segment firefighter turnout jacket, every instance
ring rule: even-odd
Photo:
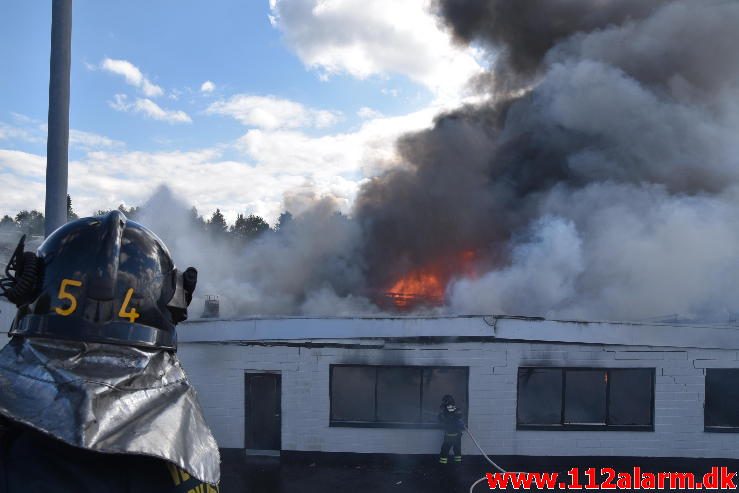
[[[12,424],[7,420],[0,424],[0,493],[100,493],[218,493],[218,487],[200,481],[176,466],[161,459],[140,455],[102,453],[71,446],[23,425]]]
[[[459,409],[455,409],[452,413],[445,409],[438,414],[438,420],[446,434],[454,434],[459,433],[464,430],[464,423],[462,414]]]

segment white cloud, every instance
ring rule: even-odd
[[[357,131],[331,134],[315,137],[298,131],[278,129],[274,130],[252,129],[239,139],[237,146],[262,167],[297,176],[303,175],[309,176],[314,180],[327,180],[333,177],[343,177],[358,182],[398,163],[395,145],[397,137],[408,131],[418,130],[430,126],[437,109],[427,109],[404,116],[380,118],[366,121]]]
[[[19,211],[35,209],[43,212],[44,208],[46,157],[15,150],[0,149],[0,181],[3,185],[3,192],[0,196],[0,216],[7,214],[14,217]]]
[[[360,108],[357,113],[360,118],[365,119],[378,118],[382,116],[380,112],[371,108],[365,106]]]
[[[128,84],[138,88],[148,97],[156,97],[163,95],[163,89],[159,86],[153,83],[147,78],[143,74],[137,67],[127,60],[121,60],[106,58],[100,63],[100,68],[111,73],[123,76]]]
[[[279,214],[283,195],[286,191],[300,187],[311,179],[309,175],[297,176],[247,162],[224,160],[219,147],[186,152],[136,152],[98,151],[89,153],[82,159],[69,162],[69,192],[74,201],[75,210],[82,215],[90,214],[96,210],[115,207],[119,204],[142,205],[159,184],[166,184],[203,214],[211,214],[218,206],[232,223],[237,213],[247,210],[256,212],[274,222]],[[0,214],[14,214],[22,209],[35,208],[43,211],[44,191],[45,157],[27,152],[0,149],[0,180],[12,189],[0,196]],[[336,178],[318,185],[320,189],[343,189],[347,180]]]
[[[19,126],[15,126],[0,122],[0,140],[17,141],[21,141],[31,143],[41,143],[45,141],[45,137],[37,132],[32,128],[24,128]]]
[[[10,112],[11,115],[14,121],[19,124],[29,124],[34,123],[39,121],[37,120],[36,120],[26,115],[20,113],[14,112]]]
[[[26,176],[20,176],[7,171],[6,172],[4,156],[0,155],[0,183],[2,183],[4,188],[0,204],[1,215],[7,214],[13,216],[22,210],[30,210],[35,209],[40,211],[44,211],[44,205],[45,183],[43,175],[36,179],[30,179]],[[45,167],[45,158],[40,158],[42,159]]]
[[[134,111],[140,112],[153,119],[165,121],[172,123],[191,123],[192,121],[190,117],[184,111],[178,110],[165,110],[149,99],[144,99],[138,98],[135,103]]]
[[[46,142],[47,132],[47,124],[35,119],[19,114],[13,114],[14,120],[19,123],[13,126],[0,121],[0,140],[6,140],[12,142],[22,142],[34,144],[42,144]],[[122,148],[125,146],[123,142],[104,136],[95,133],[83,131],[75,129],[70,129],[69,134],[69,144],[71,148],[79,149],[85,151],[100,149]]]
[[[288,199],[292,208],[295,196],[329,197],[348,213],[361,184],[367,179],[399,163],[395,145],[397,137],[407,132],[429,127],[435,115],[449,107],[438,100],[431,106],[410,114],[392,117],[381,117],[370,108],[359,110],[365,118],[357,129],[341,132],[323,131],[322,135],[315,136],[315,127],[325,127],[341,116],[337,113],[309,108],[295,102],[268,96],[239,95],[212,104],[206,112],[231,116],[249,127],[239,140],[203,149],[184,152],[141,152],[129,149],[114,140],[93,134],[73,132],[70,139],[86,147],[86,157],[70,162],[70,190],[77,213],[88,214],[98,209],[115,207],[119,204],[141,205],[159,184],[166,184],[205,214],[211,214],[218,206],[232,223],[237,213],[254,212],[274,223]],[[17,212],[20,208],[43,207],[43,174],[45,170],[45,157],[35,154],[9,150],[0,152],[0,179],[16,188],[27,186],[28,193],[0,194],[0,214]],[[150,100],[117,94],[109,103],[112,108],[166,121],[190,122],[188,114],[164,110]]]
[[[31,179],[42,179],[45,177],[46,165],[46,157],[15,150],[0,149],[0,173],[10,172],[17,176],[20,176]],[[9,190],[4,187],[3,193]]]
[[[215,85],[212,81],[208,80],[204,82],[203,82],[200,88],[201,92],[208,93],[212,92],[214,91],[216,86]]]
[[[340,113],[331,111],[313,109],[296,102],[271,96],[256,96],[244,94],[238,94],[227,100],[223,100],[212,103],[206,111],[207,113],[231,116],[245,125],[265,129],[290,129],[311,127],[322,128],[328,127],[336,123],[341,117]]]
[[[74,129],[70,129],[69,138],[69,142],[70,146],[86,151],[98,149],[102,149],[121,148],[125,147],[125,143],[95,133],[82,131]]]
[[[324,74],[347,73],[359,78],[390,73],[405,75],[430,89],[437,97],[448,99],[458,98],[469,78],[481,71],[473,50],[455,45],[448,34],[439,25],[438,19],[430,12],[430,0],[342,0],[276,0],[270,3],[272,23],[282,31],[287,42],[306,65],[321,70]]]
[[[168,110],[164,109],[148,98],[137,98],[133,103],[129,102],[127,96],[123,94],[116,94],[113,101],[109,101],[110,107],[118,111],[140,113],[149,118],[170,123],[191,123],[192,120],[188,114],[180,110]]]
[[[404,132],[428,127],[439,108],[432,108],[400,117],[367,120],[355,131],[314,137],[293,129],[251,129],[235,143],[187,152],[140,152],[114,146],[86,153],[85,157],[70,162],[69,182],[76,212],[87,215],[98,209],[114,207],[121,203],[132,205],[141,205],[159,184],[167,184],[178,194],[197,207],[202,214],[211,214],[218,206],[232,223],[237,213],[247,211],[257,213],[273,223],[282,211],[285,198],[299,196],[330,197],[347,213],[363,181],[388,166],[396,164],[395,139]],[[44,156],[15,150],[0,150],[0,180],[23,192],[0,194],[0,214],[14,213],[23,208],[43,207]],[[224,150],[234,146],[244,154],[239,160],[224,159]],[[135,105],[122,97],[116,102],[130,112]]]

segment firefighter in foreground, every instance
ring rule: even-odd
[[[80,219],[64,225],[48,237],[35,253],[25,252],[22,238],[0,282],[0,292],[19,309],[10,331],[11,340],[0,352],[0,493],[33,492],[218,492],[220,461],[217,445],[205,421],[193,390],[176,356],[176,323],[185,320],[198,275],[193,267],[181,272],[176,269],[164,243],[149,230],[114,211],[102,217]]]
[[[462,459],[461,446],[461,437],[465,426],[461,412],[456,406],[453,396],[447,394],[443,396],[441,406],[442,410],[438,415],[438,422],[442,425],[444,432],[444,438],[441,447],[439,463],[443,464],[447,464],[449,451],[453,449],[455,463],[461,463]]]

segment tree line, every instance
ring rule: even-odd
[[[235,240],[252,241],[273,228],[260,216],[253,214],[238,214],[235,223],[229,226],[219,208],[207,219],[200,215],[194,206],[190,211],[190,218],[195,228],[208,233],[216,239],[224,239],[231,238]],[[22,210],[13,217],[6,214],[0,220],[0,230],[10,230],[19,231],[30,236],[35,235],[42,236],[44,232],[44,214],[36,210]],[[134,206],[127,208],[121,204],[117,209],[124,213],[127,217],[135,220],[141,213],[141,207]],[[290,212],[283,212],[273,230],[277,231],[292,219]],[[67,220],[77,220],[78,216],[74,211],[71,197],[67,194]],[[112,210],[101,209],[95,212],[93,216],[103,216]]]

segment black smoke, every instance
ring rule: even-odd
[[[527,0],[521,1],[499,0],[440,0],[437,5],[440,16],[451,29],[456,39],[464,43],[478,42],[498,52],[497,75],[509,80],[515,77],[525,80],[538,72],[547,53],[557,44],[577,33],[586,33],[648,17],[668,1],[666,0]]]
[[[448,293],[452,311],[630,319],[673,313],[695,318],[722,318],[739,311],[739,299],[725,291],[739,287],[739,238],[738,230],[739,136],[739,3],[730,1],[548,0],[440,0],[438,14],[459,41],[487,48],[493,63],[489,76],[483,79],[489,103],[464,107],[439,117],[432,129],[403,137],[397,145],[404,165],[368,182],[357,199],[354,216],[364,231],[363,259],[371,287],[381,289],[400,274],[469,249],[476,251],[482,276],[451,283]]]

